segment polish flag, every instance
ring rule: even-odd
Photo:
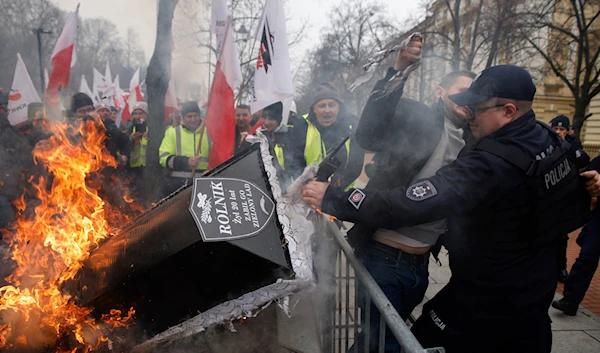
[[[86,76],[82,74],[81,76],[81,80],[80,84],[79,91],[86,94],[93,100],[94,104],[98,104],[99,102],[98,98],[90,88],[85,77]]]
[[[209,162],[209,168],[214,168],[233,156],[234,152],[235,136],[235,102],[234,91],[242,82],[242,77],[238,55],[231,25],[231,17],[224,18],[226,24],[224,36],[220,44],[218,55],[218,60],[209,98],[207,113],[205,120],[206,127],[213,143],[210,153]],[[213,0],[213,4],[216,2],[224,0]]]
[[[14,76],[8,99],[8,119],[11,125],[16,125],[27,120],[28,106],[31,103],[36,102],[40,102],[40,99],[24,63],[20,55],[17,52],[17,62]]]
[[[50,75],[49,80],[45,94],[45,103],[51,108],[56,107],[60,100],[60,89],[66,88],[69,81],[71,65],[74,54],[74,44],[77,27],[79,4],[76,9],[67,19],[64,27],[54,49],[51,59],[52,70]]]
[[[140,72],[140,68],[138,68],[131,79],[129,88],[130,92],[125,101],[125,106],[124,110],[122,114],[122,120],[123,124],[130,120],[131,116],[132,110],[136,103],[143,100],[143,96],[141,92],[141,85],[139,82]]]
[[[169,118],[170,114],[176,111],[178,107],[177,106],[177,97],[176,97],[174,84],[172,78],[169,82],[169,84],[168,89],[165,98],[165,122],[169,122]]]

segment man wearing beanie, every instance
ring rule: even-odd
[[[545,125],[537,123],[532,107],[536,88],[529,73],[519,66],[500,65],[486,69],[475,78],[468,90],[448,96],[450,100],[465,110],[472,134],[477,139],[465,147],[454,161],[438,170],[435,174],[392,189],[353,189],[348,191],[316,181],[309,182],[303,189],[304,201],[339,219],[376,228],[399,229],[448,218],[445,246],[448,250],[452,276],[448,284],[423,306],[423,314],[412,327],[413,332],[424,348],[444,347],[447,352],[479,352],[483,346],[495,352],[550,352],[552,336],[548,311],[556,290],[556,260],[555,237],[583,225],[590,206],[589,198],[580,180],[580,173],[569,154],[569,146]],[[382,248],[389,253],[387,258],[372,258],[381,272],[388,271],[405,258],[402,253]],[[584,177],[595,176],[597,172],[585,172]],[[408,155],[403,162],[409,163],[412,156]],[[424,133],[417,138],[428,139]],[[414,155],[420,151],[411,149]]]
[[[106,129],[105,133],[106,137],[105,144],[109,152],[115,159],[120,167],[126,167],[128,161],[130,150],[130,145],[128,136],[119,129],[112,117],[110,107],[105,104],[101,103],[96,106],[96,112],[100,117]]]
[[[94,111],[94,107],[92,99],[85,93],[80,92],[73,95],[71,105],[72,118],[69,118],[68,122],[76,128],[79,126],[83,118],[89,113]]]
[[[132,113],[132,125],[126,130],[129,137],[130,150],[129,165],[129,171],[133,180],[131,187],[134,198],[143,204],[145,203],[144,192],[144,169],[146,165],[147,135],[147,127],[146,120],[148,116],[148,106],[146,102],[140,101],[135,104]]]
[[[290,136],[290,160],[286,169],[294,177],[299,176],[307,165],[318,164],[326,157],[327,153],[339,145],[346,137],[350,136],[344,147],[338,152],[337,157],[343,163],[332,177],[331,184],[345,188],[351,186],[362,171],[364,160],[364,150],[355,142],[354,131],[358,123],[358,118],[347,111],[335,87],[330,83],[323,83],[317,88],[309,114],[294,126],[294,132]]]
[[[167,129],[159,149],[159,160],[161,165],[166,171],[165,175],[166,179],[164,193],[165,197],[175,191],[182,186],[191,181],[194,168],[196,171],[196,175],[201,175],[204,171],[208,169],[208,161],[211,142],[209,138],[207,129],[201,122],[201,112],[197,102],[185,102],[182,106],[182,125]]]

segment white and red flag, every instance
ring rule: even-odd
[[[210,153],[209,162],[209,168],[213,168],[224,162],[233,156],[235,140],[235,100],[234,89],[238,88],[242,81],[242,77],[239,59],[232,29],[231,19],[228,16],[225,20],[225,30],[218,53],[218,59],[215,72],[208,103],[208,107],[205,122],[209,134],[213,143]],[[213,4],[224,0],[213,0]]]
[[[28,106],[31,103],[41,101],[31,79],[24,63],[20,55],[17,52],[17,62],[14,76],[8,99],[8,119],[11,125],[16,125],[27,120]]]
[[[114,93],[112,99],[113,99],[113,103],[112,105],[118,110],[119,110],[123,109],[125,105],[125,101],[123,96],[124,92],[120,87],[119,73],[115,77],[113,84],[113,91]]]
[[[283,0],[267,0],[263,12],[256,35],[256,39],[259,44],[255,74],[250,85],[250,103],[252,114],[274,103],[281,101],[284,105],[283,118],[281,126],[287,125],[289,110],[294,91],[288,45]]]
[[[85,93],[86,94],[93,100],[94,104],[98,104],[99,102],[98,98],[90,88],[85,77],[86,76],[82,74],[81,79],[79,90],[79,92]]]
[[[115,89],[110,68],[109,62],[107,62],[105,70],[104,79],[103,81],[104,83],[102,91],[102,97],[101,99],[103,103],[110,106],[114,104],[113,98],[115,94]]]
[[[171,79],[166,93],[165,100],[165,122],[168,122],[170,114],[174,112],[178,109],[178,102],[175,89],[174,83],[172,77]]]
[[[143,100],[143,96],[141,92],[141,85],[139,81],[140,73],[139,67],[130,81],[130,90],[129,94],[126,99],[125,103],[125,107],[122,113],[122,123],[125,124],[131,117],[132,110],[136,103]]]
[[[45,103],[51,108],[56,107],[60,100],[60,88],[65,89],[68,85],[71,66],[74,55],[74,44],[77,27],[79,4],[76,9],[68,18],[55,46],[51,59],[52,70],[50,75],[49,80],[45,94]]]

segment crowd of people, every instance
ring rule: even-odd
[[[343,163],[328,182],[311,181],[303,188],[303,200],[326,213],[355,224],[347,236],[360,259],[403,318],[407,319],[415,307],[422,302],[428,285],[429,256],[436,257],[442,244],[449,252],[452,277],[446,287],[424,306],[423,313],[412,329],[424,347],[444,346],[448,352],[476,352],[483,348],[495,352],[549,352],[551,348],[549,305],[574,316],[596,269],[600,255],[600,219],[593,203],[600,192],[600,159],[591,160],[573,134],[568,117],[558,115],[549,126],[537,121],[531,106],[537,89],[528,72],[515,65],[501,65],[488,68],[478,75],[464,70],[446,74],[435,90],[435,103],[430,106],[403,97],[404,84],[421,56],[421,41],[415,40],[398,53],[395,64],[374,87],[360,119],[348,111],[333,84],[325,83],[317,88],[309,111],[299,116],[294,106],[285,120],[281,101],[253,114],[247,104],[235,107],[235,139],[233,149],[237,154],[249,146],[245,139],[258,128],[267,137],[282,189],[299,176],[307,165],[318,163],[349,136],[337,156]],[[102,171],[109,177],[131,181],[132,194],[143,202],[144,170],[146,166],[148,104],[140,101],[132,109],[132,119],[125,127],[118,126],[115,108],[105,105],[94,105],[90,97],[80,92],[73,96],[67,122],[75,127],[90,114],[98,114],[106,129],[105,147],[116,160],[116,167]],[[213,141],[203,122],[204,112],[196,102],[184,102],[170,116],[158,153],[164,173],[164,196],[169,195],[207,170]],[[15,218],[11,203],[19,196],[25,168],[35,168],[30,152],[49,136],[41,104],[29,105],[29,121],[17,127],[10,126],[3,111],[0,117],[0,229]],[[377,308],[371,308],[369,342],[362,331],[353,349],[377,351],[380,318]],[[583,250],[569,275],[566,270],[566,233],[584,226],[578,240]],[[365,189],[354,188],[355,181],[363,169],[365,151],[374,152],[373,161],[364,167],[369,180]],[[400,352],[400,345],[388,329],[385,344],[385,352]],[[102,195],[108,202],[119,202],[121,196],[106,185]],[[565,299],[552,302],[558,281],[565,282]],[[359,289],[359,302],[363,309],[365,291]]]

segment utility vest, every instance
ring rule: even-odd
[[[315,125],[310,121],[308,119],[308,115],[305,115],[304,117],[308,125],[305,145],[304,154],[305,163],[308,165],[315,163],[319,163],[327,156],[327,152],[319,131]],[[346,154],[346,162],[342,168],[345,168],[349,162],[350,154],[350,139],[348,139],[345,144]],[[348,186],[341,185],[347,190],[353,186],[354,182]],[[351,125],[349,129],[353,129]]]
[[[590,217],[590,197],[583,186],[584,182],[575,163],[575,157],[569,153],[570,144],[558,137],[547,125],[538,123],[548,130],[555,142],[533,160],[514,147],[505,145],[491,139],[483,138],[475,145],[476,149],[489,152],[521,169],[527,178],[527,188],[529,192],[529,203],[526,210],[519,210],[531,214],[530,230],[533,238],[527,239],[532,246],[547,246],[553,244],[558,237],[568,233],[582,226]]]
[[[175,156],[181,156],[190,157],[195,156],[201,139],[201,146],[199,154],[200,158],[200,162],[196,168],[196,170],[201,171],[207,170],[209,158],[211,142],[206,128],[204,127],[202,130],[195,133],[186,129],[181,125],[176,127],[170,128],[165,132],[165,139],[174,139],[174,144],[176,147],[176,152]],[[170,177],[191,178],[192,174],[191,172],[183,171],[170,171]],[[167,152],[160,155],[161,164],[165,164],[167,159],[172,155]]]
[[[282,169],[285,169],[284,160],[283,147],[280,145],[279,144],[275,144],[274,149],[275,154],[278,162]]]
[[[146,166],[146,153],[148,140],[144,135],[141,139],[136,141],[130,155],[130,168],[136,168]],[[133,132],[137,132],[135,125],[133,128]]]

